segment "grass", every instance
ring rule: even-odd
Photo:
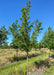
[[[8,60],[9,61],[13,62],[17,61],[24,60],[27,58],[27,55],[22,55],[18,56],[14,55],[13,57],[9,57]],[[38,54],[34,53],[36,54],[33,53],[31,54],[29,54],[28,58],[36,57],[37,56],[41,55],[42,54]]]
[[[2,61],[0,58],[0,63]]]
[[[0,57],[5,56],[11,55],[14,54],[15,51],[13,50],[1,50],[0,53]]]
[[[44,73],[48,75],[54,75],[54,63],[53,61],[53,66],[50,67],[49,71],[44,70],[46,71]]]
[[[22,73],[22,74],[26,72],[26,67],[27,69],[26,65],[27,67],[27,60],[23,60],[25,61],[21,61],[10,64],[6,66],[0,68],[0,75],[21,75],[18,73]],[[48,58],[49,54],[44,54],[42,55],[30,58],[29,61],[29,66],[34,65],[35,60],[36,61],[39,61],[44,60]],[[53,54],[52,52],[51,55]]]
[[[5,53],[7,51],[3,50],[1,51],[0,52],[1,53]]]
[[[0,55],[0,57],[5,56],[11,55],[13,53],[11,52],[9,53]]]
[[[16,56],[16,50],[12,49],[0,49],[0,57],[2,61],[0,61],[0,66],[4,66],[2,65],[10,64],[12,62],[8,60],[9,57],[12,61],[12,58],[15,54]],[[19,55],[18,56],[20,57],[26,55],[26,52],[24,51],[20,51],[20,49],[18,53]],[[36,54],[35,53],[34,49],[32,52],[32,49],[30,53],[29,51],[29,54],[34,54],[32,53]],[[38,54],[41,52],[39,51],[35,52]],[[4,64],[4,63],[5,63],[5,64]]]

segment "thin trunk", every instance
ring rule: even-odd
[[[49,58],[50,56],[50,51],[49,53]],[[51,52],[51,49],[50,50]]]
[[[35,56],[36,54],[36,47],[35,49]]]
[[[46,53],[45,51],[45,55],[46,57]]]
[[[18,47],[16,50],[16,54],[18,57]]]
[[[29,71],[28,64],[28,51],[27,54],[27,75],[29,75],[28,72]]]
[[[50,56],[50,51],[49,53],[49,58]]]

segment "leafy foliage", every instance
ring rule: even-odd
[[[52,30],[50,26],[49,25],[48,29],[49,30],[44,33],[44,37],[42,38],[41,42],[44,48],[45,47],[46,47],[50,49],[50,50],[53,49],[54,49],[54,31]]]
[[[31,44],[33,45],[31,45],[34,49],[35,47],[35,51],[38,47],[37,46],[37,39],[39,32],[40,34],[43,29],[41,26],[42,23],[37,20],[32,23],[34,23],[33,30],[31,38]]]
[[[0,31],[0,46],[4,46],[5,42],[6,43],[8,42],[5,40],[9,39],[7,38],[8,30],[6,30],[5,26],[1,26]]]

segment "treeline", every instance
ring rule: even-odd
[[[40,49],[41,48],[45,48],[54,49],[54,30],[52,30],[52,29],[49,25],[48,29],[44,34],[42,38],[38,44],[37,37],[39,36],[35,35],[35,31],[33,31],[32,36],[30,38],[31,48],[35,48],[35,50],[39,48]],[[13,44],[15,43],[14,38],[10,44],[9,43],[8,41],[7,43],[8,38],[7,35],[11,34],[9,33],[9,29],[8,31],[5,26],[0,26],[0,48],[6,49],[11,48],[18,48]],[[19,42],[19,44],[20,44],[20,43]],[[8,44],[9,44],[9,45],[8,46]]]
[[[54,49],[54,30],[51,30],[53,29],[49,26],[47,31],[45,32],[43,37],[41,41],[40,41],[43,47],[45,48],[49,48],[50,50],[53,49]]]

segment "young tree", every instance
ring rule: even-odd
[[[41,43],[43,46],[43,48],[47,48],[48,39],[47,41],[48,36],[48,32],[46,31],[44,34],[43,39],[42,37]]]
[[[43,24],[37,20],[33,23],[35,24],[33,28],[33,32],[31,38],[31,42],[34,49],[35,47],[35,52],[37,48],[37,39],[39,32],[40,34],[42,29],[43,30],[43,28],[41,28],[41,24]]]
[[[47,38],[48,42],[47,44],[48,50],[49,48],[51,52],[51,49],[54,49],[54,32],[49,26],[48,31],[48,40]],[[50,54],[49,52],[49,56],[50,58]]]
[[[0,31],[0,44],[1,48],[6,42],[7,44],[7,41],[8,37],[7,39],[8,30],[6,30],[5,26],[1,26]]]
[[[51,49],[49,50],[54,49],[54,31],[52,31],[51,36],[51,38],[48,43],[48,48]]]
[[[31,43],[30,38],[30,34],[32,25],[31,25],[29,20],[30,18],[29,13],[31,5],[30,4],[31,1],[30,0],[26,3],[27,5],[21,9],[22,16],[20,18],[21,22],[22,22],[20,26],[19,25],[20,29],[20,32],[22,36],[23,41],[22,44],[23,42],[22,46],[23,44],[23,49],[26,51],[27,55],[27,65],[28,63],[28,51],[29,53]],[[35,26],[34,29],[36,30],[33,32],[33,36],[35,39],[33,41],[34,45],[36,41],[36,36],[34,36],[41,32],[42,28],[41,27],[41,22],[39,22],[38,20],[34,22]],[[28,64],[27,66],[27,73],[28,71]]]
[[[22,36],[22,40],[23,40],[21,44],[21,47],[26,51],[27,55],[27,75],[28,75],[28,53],[30,50],[30,34],[32,25],[31,25],[29,20],[30,18],[29,13],[31,5],[30,4],[31,1],[29,0],[26,4],[26,6],[21,9],[22,16],[20,17],[21,23],[21,25],[18,25],[20,29],[20,33]]]
[[[37,36],[35,36],[35,32],[33,31],[31,38],[31,47],[36,49],[35,50],[36,52],[37,46]]]
[[[17,25],[18,21],[17,19],[15,23],[13,21],[12,26],[9,26],[10,34],[14,35],[13,36],[13,39],[11,45],[12,43],[12,47],[16,49],[16,54],[18,57],[18,49],[20,49],[21,37],[19,32],[18,23]]]
[[[41,43],[38,43],[38,49],[40,50],[42,47]]]
[[[6,42],[4,43],[2,48],[7,49],[9,48],[8,43],[9,42]]]
[[[9,27],[12,35],[13,35],[15,43],[13,44],[16,46],[18,47],[16,48],[20,48],[26,51],[27,55],[27,75],[28,75],[28,52],[30,51],[31,47],[31,40],[30,35],[31,31],[31,27],[33,27],[33,23],[32,25],[31,22],[29,20],[30,18],[29,13],[31,5],[30,4],[31,1],[29,0],[26,4],[26,6],[21,9],[22,16],[20,17],[21,23],[21,25],[17,25],[17,22],[12,24],[12,27]],[[41,29],[42,30],[41,26],[41,22],[38,22],[38,24],[36,24],[36,30],[34,30],[38,33],[40,33]]]
[[[49,25],[48,29],[49,30],[44,33],[44,37],[42,38],[41,42],[43,46],[44,47],[50,49],[50,50],[54,48],[53,46],[54,42],[54,38],[53,40],[54,36],[54,32],[50,26]],[[49,55],[50,57],[50,52]]]

